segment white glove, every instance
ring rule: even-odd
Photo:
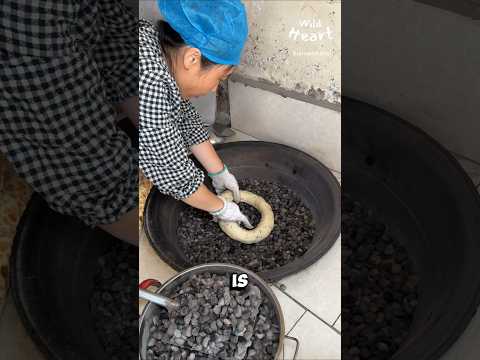
[[[232,191],[234,200],[237,204],[240,200],[240,191],[238,183],[234,175],[230,173],[226,165],[224,165],[224,169],[221,172],[212,174],[209,173],[209,175],[212,179],[212,183],[215,190],[217,194],[222,194],[226,189]]]
[[[248,229],[253,229],[253,227],[246,216],[242,213],[238,205],[233,202],[227,201],[223,198],[219,198],[225,203],[222,209],[215,212],[211,212],[214,218],[214,222],[219,220],[229,222],[235,222],[240,225],[241,224]]]

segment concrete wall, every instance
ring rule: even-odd
[[[343,8],[343,21],[348,31],[343,32],[343,95],[352,96],[381,107],[398,115],[423,129],[451,150],[480,162],[480,39],[480,26],[473,19],[411,0],[365,0],[363,1],[350,1]]]
[[[318,99],[336,103],[340,102],[341,76],[341,1],[331,1],[319,0],[315,1],[281,0],[245,0],[249,22],[249,37],[238,73],[247,77],[265,80],[286,89],[297,91]]]
[[[138,0],[139,16],[140,18],[145,19],[152,21],[154,21],[160,18],[161,17],[158,8],[156,0]]]
[[[258,80],[266,81],[288,90],[292,90],[309,96],[315,99],[324,100],[333,103],[340,103],[341,75],[341,4],[339,0],[318,0],[314,1],[282,0],[244,0],[248,15],[249,23],[249,38],[246,44],[241,64],[237,70],[239,75]],[[140,0],[139,5],[140,17],[152,20],[158,19],[160,15],[155,0]]]
[[[286,98],[274,93],[235,82],[230,82],[229,86],[230,94],[230,105],[232,121],[232,127],[260,140],[284,144],[301,150],[309,154],[337,173],[341,173],[341,116],[340,112],[291,98]]]
[[[341,169],[341,116],[339,111],[340,71],[341,67],[340,58],[340,1],[323,1],[249,0],[245,1],[250,24],[250,32],[241,64],[236,71],[240,78],[259,80],[270,85],[271,92],[254,86],[245,86],[238,80],[229,82],[229,87],[232,127],[258,139],[286,144],[302,150],[317,158],[331,169],[339,173]],[[215,98],[212,96],[192,101],[201,114],[205,122],[212,123],[215,112]],[[158,19],[160,15],[154,0],[141,0],[139,6],[140,17],[152,20]],[[326,107],[287,97],[275,93],[275,88],[287,90],[291,95],[299,94],[306,98],[324,103]],[[318,38],[312,41],[302,40],[302,33],[310,39]],[[329,108],[331,101],[337,110]]]

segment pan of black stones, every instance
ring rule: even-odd
[[[212,263],[195,266],[180,273],[158,287],[156,292],[176,300],[180,305],[179,309],[169,313],[164,309],[152,303],[147,303],[142,312],[139,322],[139,360],[161,360],[174,358],[193,360],[240,360],[244,359],[265,360],[275,360],[280,359],[283,349],[284,338],[288,338],[296,342],[295,359],[299,344],[297,339],[285,335],[285,327],[283,315],[279,302],[267,283],[252,271],[232,264]],[[248,274],[249,283],[245,288],[237,290],[230,288],[230,277],[232,273],[241,273]],[[140,284],[153,283],[151,279]]]
[[[422,131],[396,116],[362,102],[346,98],[342,102],[342,192],[345,196],[342,212],[342,253],[343,262],[342,281],[342,358],[348,359],[437,360],[451,346],[464,330],[474,314],[480,301],[480,278],[478,274],[478,260],[480,256],[480,198],[471,180],[453,156],[433,139]],[[395,261],[406,255],[411,258],[412,266],[401,267],[398,262],[392,267],[380,268],[373,265],[379,253],[381,261],[387,255]],[[401,277],[418,276],[417,295],[395,285],[397,279],[408,286],[408,280]],[[396,344],[396,337],[403,336],[405,320],[410,317],[409,310],[413,306],[415,310],[402,343]],[[364,287],[380,274],[382,286],[371,285],[372,290]],[[371,247],[372,239],[379,236],[381,241]],[[369,304],[365,294],[376,297]],[[363,224],[355,224],[355,217],[362,220]]]
[[[246,141],[215,145],[219,155],[238,179],[241,188],[256,193],[264,198],[273,208],[276,223],[272,234],[266,239],[256,244],[242,244],[227,237],[211,219],[208,214],[188,207],[182,202],[162,194],[154,187],[147,197],[144,213],[144,228],[149,241],[161,258],[178,271],[197,265],[210,262],[220,262],[231,263],[245,267],[257,273],[264,279],[275,281],[308,267],[324,255],[337,240],[340,232],[340,185],[329,169],[315,159],[301,151],[287,146],[268,142]],[[258,213],[252,208],[241,203],[240,207],[248,215],[255,225],[259,220]],[[207,187],[210,181],[206,176]]]

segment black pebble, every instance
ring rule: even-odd
[[[274,269],[285,265],[304,255],[312,243],[315,232],[315,223],[311,211],[303,202],[299,195],[288,187],[276,182],[250,179],[240,181],[240,188],[256,194],[264,198],[271,206],[274,213],[275,223],[272,233],[264,240],[256,244],[244,244],[231,239],[225,234],[221,230],[208,213],[187,207],[181,212],[177,232],[180,245],[190,266],[213,262],[231,263],[246,267],[256,272]],[[240,208],[249,219],[255,227],[260,220],[260,215],[256,209],[244,203],[240,203]]]
[[[389,360],[407,337],[417,303],[418,293],[417,285],[418,280],[406,250],[400,242],[389,234],[387,224],[382,223],[373,211],[365,208],[346,194],[342,194],[342,359],[351,360],[369,359],[382,360]]]
[[[111,250],[99,259],[93,292],[90,301],[90,307],[96,332],[107,354],[111,359],[124,360],[138,359],[138,248],[119,241],[112,246]]]

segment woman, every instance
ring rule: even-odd
[[[19,175],[56,211],[78,218],[90,227],[99,227],[128,242],[138,244],[138,154],[125,133],[117,125],[117,113],[121,111],[126,113],[134,123],[138,123],[138,22],[134,14],[119,1],[101,0],[71,0],[67,1],[49,0],[36,1],[24,0],[2,0],[0,11],[0,151],[5,154]]]
[[[198,1],[180,0],[159,0],[158,7],[165,21],[161,21],[155,26],[146,21],[140,21],[139,35],[140,105],[140,166],[146,176],[160,191],[199,209],[210,212],[215,219],[240,223],[249,228],[253,227],[235,202],[227,202],[210,191],[204,184],[204,174],[189,157],[189,150],[208,172],[216,192],[220,193],[227,189],[232,191],[236,202],[240,199],[238,182],[219,157],[208,139],[208,133],[204,128],[199,116],[189,101],[191,97],[205,95],[216,90],[220,81],[225,79],[232,73],[234,66],[239,64],[242,50],[248,34],[246,14],[243,4],[238,0]]]

